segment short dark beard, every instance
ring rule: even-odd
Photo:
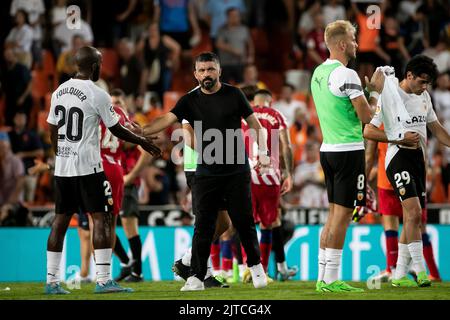
[[[204,89],[208,91],[210,91],[216,85],[217,81],[217,79],[216,79],[207,78],[200,82],[200,86]],[[207,84],[204,82],[207,80],[211,81]]]

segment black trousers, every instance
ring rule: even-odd
[[[207,263],[210,253],[210,248],[215,229],[218,211],[223,202],[222,198],[226,198],[226,205],[230,218],[240,237],[243,246],[247,255],[247,265],[250,267],[260,263],[260,252],[255,225],[252,212],[251,192],[250,183],[250,172],[241,173],[224,176],[197,176],[193,188],[193,192],[196,199],[197,211],[195,219],[191,264],[191,274],[203,281],[207,270]]]

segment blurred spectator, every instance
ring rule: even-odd
[[[144,74],[142,77],[140,93],[143,94],[147,91],[153,91],[157,93],[160,99],[162,99],[164,92],[170,89],[172,81],[172,72],[177,70],[179,66],[181,47],[175,40],[168,36],[160,34],[158,23],[151,23],[148,28],[148,33],[142,37],[138,45],[143,52],[144,62]]]
[[[404,45],[404,38],[400,34],[399,27],[397,21],[394,17],[390,17],[386,16],[384,20],[382,26],[379,37],[379,42],[377,46],[376,52],[379,57],[384,61],[384,64],[394,67],[397,76],[403,75],[403,64],[411,58],[409,53]]]
[[[137,5],[139,0],[122,0],[118,1],[113,1],[113,15],[114,19],[113,32],[113,46],[117,40],[126,37],[130,37],[130,21],[138,14],[138,10],[140,9]]]
[[[221,80],[228,83],[233,82],[236,84],[242,82],[244,67],[247,64],[252,64],[254,61],[254,48],[249,29],[244,25],[241,24],[241,18],[239,10],[236,8],[229,8],[227,11],[227,23],[219,29],[217,34],[216,47],[217,47],[222,69]]]
[[[299,1],[299,5],[301,6],[301,15],[297,27],[297,32],[301,43],[305,45],[306,38],[309,32],[311,32],[315,26],[314,21],[314,16],[322,11],[321,5],[319,1]]]
[[[241,91],[245,94],[244,95],[250,104],[251,105],[253,105],[253,102],[255,94],[259,89],[256,85],[247,85],[243,86],[240,86]]]
[[[432,91],[433,103],[437,114],[442,124],[450,124],[450,78],[449,73],[441,73],[436,80],[436,87],[434,91]]]
[[[85,45],[84,38],[80,35],[74,35],[72,38],[72,42],[71,49],[67,51],[62,52],[59,57],[57,61],[56,69],[57,73],[57,78],[60,84],[70,79],[76,74],[77,70],[75,59],[76,52]]]
[[[304,102],[295,100],[293,98],[293,94],[295,90],[294,86],[288,83],[284,83],[281,92],[279,100],[274,103],[273,107],[279,111],[286,118],[286,122],[289,128],[294,122],[295,115],[296,109],[301,108],[306,114],[306,105]]]
[[[66,23],[61,23],[53,29],[53,40],[54,38],[56,49],[55,47],[56,57],[62,52],[72,50],[72,40],[74,35],[80,35],[84,40],[86,45],[92,45],[94,38],[91,26],[84,20],[80,17],[79,23],[80,27],[79,28],[69,29]],[[68,19],[74,13],[70,13],[67,16]]]
[[[14,117],[14,125],[13,130],[9,132],[9,136],[13,153],[23,161],[25,171],[34,166],[34,160],[37,158],[42,158],[44,154],[42,143],[38,135],[33,131],[27,129],[27,114],[18,111]],[[32,175],[27,175],[25,178],[24,193],[24,200],[28,202],[33,202],[37,183],[37,177]]]
[[[6,132],[0,132],[0,225],[4,225],[7,219],[11,217],[11,214],[19,208],[23,189],[24,179],[24,169],[22,161],[12,153],[8,135]]]
[[[439,73],[450,72],[450,54],[449,47],[448,42],[449,44],[449,39],[443,36],[438,42],[435,47],[430,47],[423,51],[423,54],[428,56],[433,59],[437,66]]]
[[[51,9],[51,21],[53,28],[54,28],[60,24],[65,23],[67,18],[67,11],[66,0],[56,0],[54,4]]]
[[[32,56],[31,49],[33,42],[33,30],[28,24],[28,17],[26,11],[22,9],[18,9],[15,14],[15,21],[16,25],[9,33],[5,41],[5,47],[9,47],[13,49],[18,61],[25,66],[30,69],[32,64]]]
[[[246,10],[243,0],[208,0],[206,6],[206,10],[207,16],[206,18],[210,28],[210,35],[211,41],[214,51],[216,51],[216,40],[219,29],[226,24],[227,20],[227,10],[231,8],[237,8],[241,14],[245,14]]]
[[[324,40],[324,34],[325,28],[323,20],[323,15],[321,12],[317,12],[313,17],[314,25],[314,29],[310,31],[307,35],[305,40],[306,44],[307,52],[305,67],[309,70],[313,70],[316,66],[320,64],[326,60],[329,54]]]
[[[417,13],[422,14],[423,18],[422,22],[423,22],[424,31],[425,39],[427,43],[427,48],[428,46],[432,47],[436,46],[440,38],[443,27],[448,20],[450,16],[448,5],[447,4],[447,8],[441,5],[440,1],[434,0],[425,0],[421,6],[417,9]]]
[[[322,9],[323,15],[324,24],[325,26],[332,22],[336,21],[337,20],[346,20],[346,14],[345,7],[342,5],[340,0],[328,0]]]
[[[3,75],[5,77],[1,80],[3,87],[3,91],[5,95],[5,125],[9,126],[13,126],[13,117],[17,111],[24,111],[28,116],[30,113],[32,104],[31,93],[31,89],[32,87],[30,70],[25,66],[17,61],[17,58],[11,48],[4,48],[4,57],[6,64],[6,69]]]
[[[299,198],[298,205],[306,207],[313,207],[320,208],[328,206],[326,192],[325,180],[319,158],[319,144],[315,142],[308,142],[305,147],[305,161],[301,163],[295,168],[294,177],[294,190],[299,191]]]
[[[154,0],[155,10],[155,21],[159,22],[161,33],[169,36],[179,43],[183,50],[188,50],[197,45],[201,40],[201,32],[194,6],[194,0],[179,0],[175,1],[171,0]],[[190,31],[190,30],[192,30],[192,35]]]
[[[407,49],[411,56],[413,56],[422,52],[424,48],[429,47],[426,38],[425,38],[423,21],[425,20],[424,14],[417,11],[422,2],[423,1],[417,0],[411,0],[409,1],[402,1],[400,4],[398,13],[396,16],[397,20],[401,22],[401,33],[405,40],[405,45]]]
[[[378,65],[378,57],[376,53],[377,48],[377,44],[379,40],[379,29],[371,25],[370,19],[366,13],[368,4],[362,4],[360,10],[359,4],[352,2],[351,4],[354,16],[355,15],[358,26],[358,33],[357,37],[358,51],[357,57],[358,65],[358,74],[361,79],[365,79],[365,75],[370,78],[374,71],[376,65]],[[382,2],[380,7],[384,8],[384,2]],[[383,14],[383,8],[381,13]]]
[[[126,96],[135,95],[139,95],[139,90],[140,84],[143,80],[142,77],[143,63],[139,60],[135,54],[135,47],[132,41],[127,38],[122,38],[117,45],[117,51],[119,56],[120,76],[120,87],[124,92]]]
[[[17,11],[24,10],[27,14],[29,24],[32,29],[32,58],[33,62],[37,63],[41,63],[41,56],[43,33],[41,23],[43,20],[43,16],[45,12],[45,6],[43,0],[13,0],[11,4],[10,13],[11,16],[16,16]]]
[[[422,1],[420,0],[403,0],[402,2],[401,0],[398,9],[397,20],[402,24],[406,23],[408,20],[413,19],[416,14],[416,12],[419,7],[422,3]]]
[[[303,153],[304,147],[308,140],[308,129],[310,126],[308,123],[308,116],[306,108],[296,108],[294,115],[294,122],[289,129],[290,139],[292,146],[292,150],[294,158],[294,165],[298,165],[303,159]]]
[[[258,90],[259,89],[267,89],[267,87],[265,83],[259,80],[258,79],[258,72],[257,68],[255,64],[247,64],[244,69],[243,74],[243,81],[238,85],[241,89],[248,86],[256,86]]]

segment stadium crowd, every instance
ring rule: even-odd
[[[439,75],[435,84],[429,89],[437,115],[445,127],[450,131],[450,1],[428,0],[383,1],[377,4],[381,14],[380,27],[369,29],[366,21],[374,19],[373,12],[367,11],[369,3],[348,1],[266,0],[119,0],[115,1],[59,0],[12,0],[0,2],[0,41],[3,55],[0,60],[0,194],[0,224],[7,219],[10,212],[22,212],[14,224],[31,224],[26,208],[54,203],[51,170],[35,175],[32,168],[36,165],[52,165],[54,160],[46,121],[52,92],[76,73],[74,53],[86,44],[99,48],[103,55],[101,78],[96,84],[108,91],[119,88],[126,94],[126,105],[131,118],[142,126],[170,110],[181,96],[196,85],[191,71],[194,56],[203,51],[213,50],[219,54],[222,67],[222,80],[249,91],[266,88],[274,93],[273,107],[282,113],[287,121],[294,154],[294,190],[282,198],[284,206],[328,207],[324,177],[319,161],[319,149],[322,137],[313,101],[309,91],[309,80],[313,70],[329,56],[324,41],[324,29],[328,23],[338,19],[347,19],[357,25],[358,56],[352,67],[357,70],[363,84],[365,76],[371,77],[376,67],[382,65],[393,65],[399,80],[403,77],[404,64],[413,56],[421,53],[433,58],[438,67]],[[187,188],[182,166],[175,165],[170,159],[173,143],[170,138],[174,125],[161,136],[163,156],[151,162],[142,173],[138,202],[149,205],[181,204],[184,200]],[[432,203],[448,203],[450,198],[450,152],[431,138],[429,142],[427,181],[428,201]],[[368,178],[372,186],[376,185],[376,168]]]

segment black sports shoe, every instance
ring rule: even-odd
[[[142,275],[138,275],[133,272],[131,274],[124,279],[122,280],[125,282],[143,282],[144,279],[143,279]]]
[[[125,266],[121,268],[121,271],[119,276],[114,279],[117,282],[124,280],[127,277],[131,275],[132,267],[132,265],[128,265],[130,266]]]
[[[225,281],[222,277],[218,277],[210,276],[204,280],[204,287],[207,288],[219,287],[222,288],[228,288],[230,287]]]
[[[190,276],[190,267],[187,266],[183,264],[181,259],[180,259],[176,261],[175,262],[172,267],[172,271],[179,276],[185,280]]]

